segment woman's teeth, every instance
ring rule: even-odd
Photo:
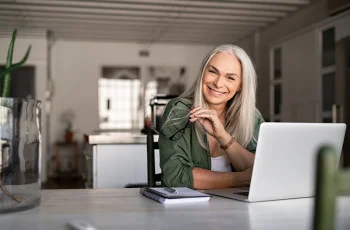
[[[225,94],[223,92],[219,92],[214,90],[215,89],[209,88],[214,94],[219,95]]]

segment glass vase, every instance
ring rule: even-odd
[[[40,204],[41,194],[41,178],[40,180],[41,166],[41,102],[36,100],[31,100],[11,98],[6,98],[0,97],[0,213],[22,210],[34,207]]]

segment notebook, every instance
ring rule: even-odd
[[[172,193],[165,190],[166,189],[161,187],[157,188],[143,187],[141,188],[140,189],[140,194],[154,200],[164,204],[177,203],[198,202],[207,201],[210,199],[210,195],[206,194],[190,189],[186,187],[177,187],[173,189],[176,189],[177,193]]]
[[[287,199],[311,197],[315,196],[315,185],[317,156],[319,148],[324,145],[328,145],[333,147],[337,154],[337,165],[338,165],[343,144],[346,129],[346,125],[341,123],[297,123],[265,122],[260,126],[260,130],[251,181],[250,188],[234,188],[206,190],[205,192],[209,194],[248,202],[252,202]]]

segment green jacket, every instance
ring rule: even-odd
[[[160,131],[159,139],[160,161],[160,167],[162,171],[162,182],[165,186],[174,187],[186,187],[193,188],[193,181],[192,170],[195,167],[211,170],[211,159],[209,150],[205,150],[198,141],[195,130],[193,125],[185,129],[188,119],[189,110],[190,104],[185,105],[180,103],[174,107],[175,103],[182,99],[177,98],[170,101],[166,107],[163,116],[163,121],[167,122],[166,120],[170,114],[172,121],[163,125]],[[257,141],[260,124],[264,121],[257,109],[257,113],[253,137],[254,136]],[[246,148],[249,151],[255,153],[257,143],[253,138]],[[169,140],[169,137],[181,129],[185,131],[178,140]]]

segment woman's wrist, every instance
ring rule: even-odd
[[[233,136],[226,132],[223,135],[219,136],[216,138],[220,145],[223,146],[227,145],[231,140]]]

